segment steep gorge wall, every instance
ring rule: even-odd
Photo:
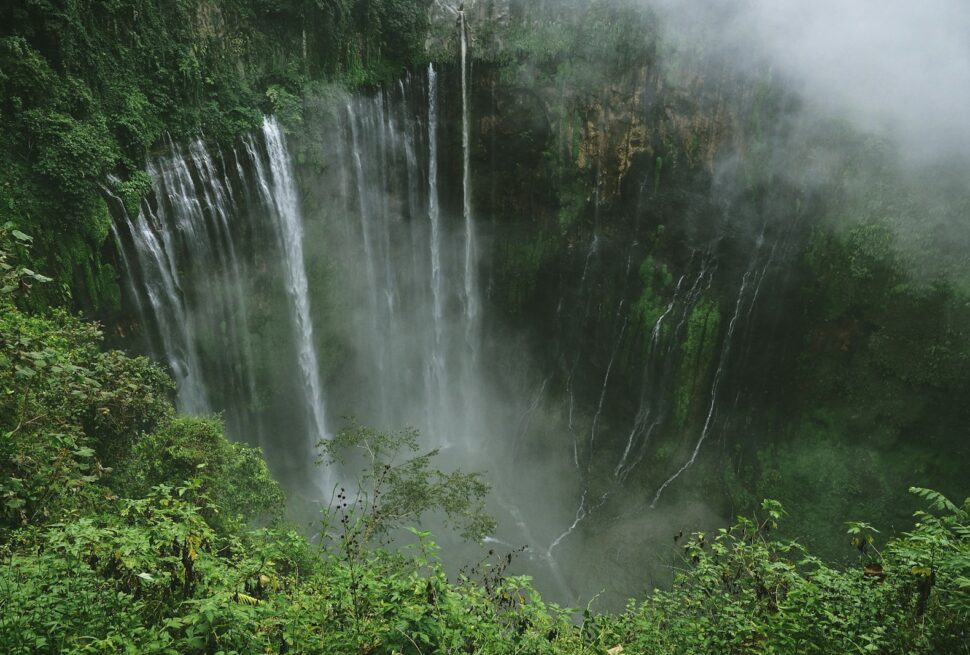
[[[647,500],[691,456],[704,433],[696,470],[677,482],[685,496],[719,498],[720,511],[734,512],[766,495],[780,497],[810,519],[804,532],[839,553],[837,536],[819,528],[833,511],[848,519],[861,506],[889,526],[911,510],[901,488],[928,475],[959,488],[960,474],[941,453],[966,453],[960,365],[970,344],[961,317],[967,268],[949,257],[967,195],[951,186],[965,164],[955,161],[933,173],[898,164],[893,145],[806,109],[804,101],[764,70],[743,71],[702,51],[680,51],[661,36],[656,18],[629,5],[596,2],[562,8],[511,7],[494,26],[479,27],[475,70],[476,202],[481,220],[489,222],[488,292],[493,321],[521,336],[524,332],[543,372],[534,383],[570,409],[561,434],[592,432],[616,463],[642,415],[644,382],[663,370],[671,414],[633,480]],[[698,255],[706,253],[715,270],[685,316],[673,363],[652,359],[656,321],[698,273]],[[520,365],[514,357],[505,365],[510,378]]]

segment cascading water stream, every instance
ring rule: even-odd
[[[128,275],[125,279],[126,291],[132,299],[135,307],[137,319],[142,326],[147,324],[147,315],[141,298],[132,276]],[[110,228],[113,242],[120,258],[123,272],[134,270],[116,223],[112,221]],[[130,217],[122,199],[106,185],[101,185],[102,191],[115,203],[117,212],[124,220],[130,232],[131,228]],[[147,345],[152,358],[160,358],[152,340],[148,339]],[[112,185],[120,184],[120,179],[112,175],[108,179]]]
[[[376,366],[379,374],[380,398],[381,405],[380,412],[383,422],[387,421],[386,399],[387,395],[386,360],[386,343],[384,339],[379,338],[383,321],[379,297],[381,287],[378,283],[378,276],[375,239],[372,233],[374,220],[372,216],[369,197],[367,191],[369,181],[365,176],[362,155],[365,151],[359,134],[358,115],[352,102],[347,107],[348,122],[350,130],[352,155],[355,174],[359,222],[366,270],[367,288],[366,292],[371,311],[371,319],[368,323],[368,329],[378,352]],[[369,122],[369,117],[361,120],[365,128]]]
[[[430,247],[433,337],[434,341],[431,356],[431,369],[435,391],[435,400],[439,406],[445,402],[442,391],[448,383],[446,376],[447,369],[446,352],[443,342],[444,298],[444,291],[442,287],[442,259],[441,252],[442,232],[438,185],[438,96],[437,73],[432,64],[428,64],[428,215],[430,226]]]
[[[687,336],[710,303],[719,254],[714,245],[691,254],[674,285],[664,281],[666,298],[646,325],[640,302],[644,240],[622,241],[605,219],[614,211],[597,159],[594,189],[588,201],[593,224],[562,279],[554,321],[569,333],[555,337],[554,371],[524,379],[515,400],[491,388],[492,354],[505,353],[481,331],[477,232],[473,212],[471,75],[467,24],[460,14],[461,88],[442,88],[437,66],[371,93],[336,100],[331,119],[313,127],[335,165],[328,171],[299,168],[301,176],[320,175],[319,184],[302,187],[314,212],[304,223],[294,170],[280,123],[267,117],[262,130],[220,153],[197,141],[181,145],[168,141],[169,153],[150,162],[156,197],[135,218],[120,215],[114,227],[131,290],[154,352],[169,363],[179,384],[179,406],[197,413],[223,412],[233,435],[261,443],[275,458],[287,447],[261,428],[303,416],[290,456],[306,464],[316,442],[328,433],[317,341],[335,349],[341,362],[329,369],[328,405],[379,428],[417,427],[425,447],[459,446],[445,456],[459,465],[470,451],[482,453],[482,467],[497,470],[496,489],[508,468],[508,484],[497,492],[510,520],[492,539],[546,544],[530,552],[547,564],[553,581],[568,590],[565,572],[575,542],[615,504],[657,439],[668,442]],[[744,277],[730,322],[722,327],[718,365],[705,374],[708,395],[696,391],[707,417],[687,462],[658,488],[654,501],[695,462],[713,430],[727,381],[728,360],[743,354],[743,339],[772,260],[757,256]],[[561,514],[546,512],[532,488],[515,480],[513,462],[536,456],[533,437],[567,424],[573,441],[549,442],[549,470],[563,477],[558,490],[578,503]],[[461,92],[461,121],[448,122],[442,107]],[[622,399],[620,382],[632,382],[639,397]],[[269,357],[262,354],[270,339],[288,333]],[[264,378],[274,375],[286,389],[274,395]],[[446,153],[441,144],[461,141],[461,152]],[[329,480],[315,477],[317,491],[326,493]],[[509,443],[488,440],[507,433]],[[633,416],[616,415],[629,405]],[[331,306],[341,312],[330,321]]]
[[[465,227],[464,294],[466,329],[466,338],[470,349],[473,367],[478,357],[478,336],[476,330],[479,312],[479,304],[476,275],[477,257],[476,230],[472,214],[471,145],[470,91],[471,78],[468,51],[468,30],[464,11],[460,10],[459,15],[462,111],[462,117],[463,215]]]
[[[178,269],[175,265],[175,246],[171,237],[166,237],[159,216],[146,201],[134,220],[122,208],[124,220],[132,241],[134,254],[125,257],[125,261],[136,263],[139,270],[138,278],[151,307],[161,342],[159,349],[163,354],[176,382],[177,403],[181,411],[191,414],[204,414],[210,410],[199,354],[192,324],[186,315]],[[165,169],[166,163],[163,159],[158,164],[159,168],[149,165],[161,214],[164,202],[175,202],[180,196],[166,185],[167,176],[163,176],[160,171]],[[178,223],[179,230],[194,231],[193,224],[187,219]],[[134,289],[137,285],[134,276],[129,273],[129,286]]]
[[[654,509],[662,494],[675,480],[695,463],[701,448],[709,433],[717,405],[719,388],[728,362],[732,341],[751,273],[750,269],[743,275],[734,311],[724,338],[718,365],[711,388],[709,407],[701,433],[689,459],[685,462],[683,466],[662,484],[657,491],[651,503],[650,507]]]
[[[288,292],[291,300],[297,334],[300,370],[305,387],[306,401],[311,419],[312,434],[309,452],[314,452],[316,441],[326,438],[327,434],[322,387],[310,313],[309,292],[303,250],[303,225],[294,181],[281,127],[274,117],[265,117],[263,125],[263,133],[269,157],[273,186],[272,199],[275,205],[280,229],[278,233],[286,258],[285,272]],[[324,486],[323,491],[331,491]]]
[[[214,250],[226,254],[222,259],[226,277],[226,284],[231,296],[219,299],[223,302],[222,316],[239,315],[226,322],[229,342],[239,345],[240,359],[232,363],[234,376],[240,384],[246,388],[250,401],[254,401],[257,396],[253,359],[253,348],[249,331],[244,322],[249,314],[246,293],[243,287],[243,277],[230,225],[231,207],[235,205],[231,186],[222,181],[210,154],[200,139],[190,145],[190,157],[197,171],[209,183],[202,185],[203,196],[216,223],[219,244]],[[242,414],[237,414],[237,423],[244,420]],[[183,174],[189,175],[187,166],[182,166]]]
[[[301,479],[322,491],[326,481],[311,465],[316,442],[327,435],[323,393],[310,309],[310,294],[304,258],[302,217],[282,129],[274,118],[265,119],[259,144],[251,137],[243,139],[244,156],[234,147],[227,156],[209,150],[200,138],[184,146],[167,139],[167,153],[150,161],[147,168],[153,184],[153,195],[144,201],[136,218],[128,215],[119,199],[114,229],[126,282],[150,351],[169,365],[177,385],[177,403],[181,411],[191,414],[224,413],[231,435],[263,446],[288,468],[301,470]],[[258,342],[253,322],[264,322],[265,300],[252,306],[252,286],[257,276],[273,282],[281,278],[291,316],[283,319],[293,331],[292,352],[300,378],[295,387],[302,397],[271,401],[283,416],[303,412],[306,421],[292,427],[306,438],[291,452],[277,436],[265,432],[264,413],[273,393],[259,378],[258,353],[267,349],[266,341]],[[273,260],[273,267],[254,264],[252,251],[241,251],[254,236],[266,233],[270,238],[258,255]],[[263,204],[249,202],[249,179]],[[273,346],[281,355],[290,348],[274,342]],[[274,241],[279,257],[272,257]]]
[[[481,379],[474,365],[470,345],[479,346],[478,311],[471,318],[467,308],[480,304],[476,282],[469,293],[466,274],[470,215],[444,206],[440,162],[439,72],[432,64],[425,79],[408,75],[392,87],[347,101],[345,123],[338,122],[332,140],[345,147],[352,171],[352,197],[336,205],[351,208],[351,219],[360,227],[346,245],[357,255],[343,264],[351,274],[346,283],[366,300],[354,309],[354,321],[361,327],[351,336],[360,369],[366,371],[367,385],[375,391],[372,400],[362,399],[355,415],[386,426],[415,425],[431,444],[441,447],[453,445],[459,435],[467,448],[478,447],[480,422],[475,416],[481,401]]]
[[[617,465],[614,470],[614,477],[623,479],[636,464],[640,460],[627,467],[627,462],[636,441],[642,435],[644,440],[649,439],[653,429],[660,422],[657,418],[647,426],[653,410],[648,400],[650,396],[649,387],[653,382],[652,378],[656,370],[651,364],[659,351],[662,325],[665,319],[669,316],[677,302],[680,290],[687,275],[682,275],[677,282],[672,299],[665,310],[658,318],[652,329],[650,343],[646,355],[648,364],[644,374],[640,405],[632,428],[628,437],[626,446]]]
[[[623,341],[629,321],[629,312],[624,317],[619,331],[614,341],[614,346],[606,370],[596,412],[593,418],[589,441],[589,457],[592,457],[597,431],[609,385],[610,378],[616,358],[618,352]],[[624,302],[622,299],[617,307],[616,320],[618,323],[623,309]]]
[[[587,279],[590,271],[591,263],[598,250],[599,244],[599,235],[594,228],[593,237],[590,242],[590,246],[584,261],[584,265],[578,288],[579,299],[586,298],[584,314],[580,323],[581,328],[585,325],[589,318],[592,305],[592,291],[587,288]],[[568,428],[571,432],[574,427],[575,396],[573,386],[573,377],[581,359],[582,349],[577,349],[574,356],[572,365],[567,372],[566,386],[569,398],[568,417]],[[574,462],[578,471],[580,467],[578,456],[574,440]],[[563,302],[561,299],[557,311],[557,323],[560,320]]]

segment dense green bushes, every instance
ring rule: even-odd
[[[605,621],[610,641],[625,644],[630,652],[658,654],[675,653],[967,653],[970,624],[970,544],[970,500],[959,508],[935,492],[913,489],[930,502],[936,513],[919,512],[915,530],[890,541],[880,553],[875,547],[871,526],[851,523],[848,529],[860,554],[861,563],[846,570],[831,568],[795,542],[774,539],[768,535],[783,513],[779,504],[765,501],[763,519],[758,522],[741,519],[735,526],[712,535],[697,534],[689,539],[684,549],[689,565],[670,591],[656,591],[641,604],[631,604],[625,616]]]

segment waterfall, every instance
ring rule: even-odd
[[[389,428],[414,424],[432,446],[449,446],[457,436],[468,449],[480,447],[484,388],[478,369],[481,303],[476,275],[478,253],[472,203],[470,88],[467,28],[462,21],[462,139],[461,206],[444,206],[440,161],[439,71],[432,65],[425,76],[407,76],[388,88],[348,98],[321,129],[341,168],[334,172],[317,228],[305,223],[284,133],[276,118],[266,117],[261,129],[220,152],[199,139],[181,145],[167,138],[165,152],[148,163],[154,192],[136,217],[125,216],[120,200],[115,228],[133,311],[143,325],[148,349],[168,364],[177,382],[179,409],[193,414],[223,413],[230,435],[263,445],[276,466],[325,488],[328,480],[316,478],[307,465],[316,443],[328,434],[320,356],[317,350],[320,311],[316,272],[335,263],[328,271],[352,303],[342,314],[354,328],[346,337],[356,387],[349,405],[346,391],[340,399],[342,410],[370,424]],[[310,248],[306,229],[324,229],[336,243]]]
[[[472,356],[472,364],[474,364],[478,353],[477,335],[475,329],[479,311],[479,305],[476,274],[477,256],[476,233],[472,211],[471,168],[470,161],[471,138],[470,101],[470,64],[468,56],[468,37],[464,11],[459,11],[462,112],[463,215],[465,228],[464,288],[466,335]]]
[[[273,185],[271,198],[276,209],[279,229],[278,234],[285,257],[286,286],[291,301],[298,346],[300,371],[304,386],[306,404],[311,418],[310,453],[314,448],[317,440],[325,438],[327,434],[321,381],[310,313],[309,292],[303,250],[303,228],[296,188],[282,130],[275,118],[266,117],[263,124],[263,133],[269,157]]]
[[[443,402],[442,389],[447,386],[446,373],[447,369],[446,352],[443,347],[443,329],[444,311],[443,304],[441,242],[442,238],[441,215],[439,204],[438,177],[438,101],[437,74],[432,63],[428,67],[428,215],[430,226],[430,246],[433,336],[434,342],[431,357],[431,368],[436,394],[436,401],[440,406]]]
[[[187,212],[177,223],[179,230],[195,236],[204,228],[197,223],[205,218],[186,197],[187,191],[173,180],[171,171],[178,167],[179,153],[173,151],[170,157],[161,159],[149,166],[158,202],[157,209],[144,202],[138,215],[132,219],[121,205],[122,218],[131,240],[133,252],[127,255],[122,247],[122,262],[138,268],[137,278],[129,273],[128,287],[143,289],[143,294],[135,294],[147,299],[156,323],[160,347],[156,347],[149,336],[150,346],[154,352],[161,351],[176,382],[177,403],[181,411],[191,414],[203,414],[211,411],[193,324],[186,314],[179,268],[175,265],[175,248],[174,235],[164,233],[162,225],[167,216],[165,206],[172,205]],[[207,242],[195,237],[194,243],[204,247]]]
[[[138,216],[130,217],[121,201],[107,188],[116,218],[112,227],[125,281],[125,289],[142,328],[148,350],[169,367],[176,383],[176,402],[181,412],[195,414],[223,413],[230,436],[262,445],[283,470],[297,471],[303,481],[318,487],[323,481],[311,467],[316,442],[327,434],[322,385],[312,323],[309,285],[304,257],[303,223],[290,161],[281,127],[274,118],[266,118],[258,140],[251,136],[241,140],[242,152],[234,147],[225,154],[210,149],[201,138],[182,145],[167,138],[164,153],[148,162],[147,171],[152,180],[152,194],[142,202]],[[278,390],[262,377],[260,358],[272,357],[274,366],[284,365],[291,356],[299,377]],[[266,432],[266,425],[277,425],[283,420],[294,424],[286,431],[300,435],[292,447],[286,446],[290,436]],[[262,296],[253,302],[254,286],[269,285]],[[293,340],[278,340],[279,329],[292,330]],[[276,312],[276,297],[285,298],[287,306]]]
[[[590,451],[589,456],[592,457],[592,451],[596,438],[597,430],[602,413],[611,374],[617,353],[623,341],[629,319],[629,313],[627,313],[623,321],[620,329],[614,340],[612,352],[606,370],[596,412],[593,419],[590,433],[589,444]],[[616,322],[619,322],[620,316],[625,301],[621,300],[618,306],[616,314]]]
[[[353,414],[364,421],[390,428],[411,425],[418,428],[430,446],[447,447],[460,441],[466,448],[478,447],[482,380],[474,364],[479,346],[479,296],[474,276],[476,251],[469,197],[462,193],[462,207],[442,206],[444,194],[439,154],[441,128],[439,70],[430,64],[424,76],[406,76],[393,86],[349,99],[328,136],[351,168],[350,187],[325,210],[339,220],[357,225],[345,246],[346,257],[340,265],[349,294],[358,299],[349,317],[358,328],[350,335],[355,369],[360,372],[360,384],[371,392],[350,398]],[[470,172],[462,171],[462,180],[469,180]]]
[[[600,196],[603,174],[596,168],[595,187],[586,202],[593,229],[571,236],[555,314],[550,371],[529,371],[532,361],[484,334],[479,243],[490,243],[473,210],[471,71],[468,26],[460,15],[461,70],[430,66],[387,87],[354,95],[333,95],[309,133],[315,140],[292,161],[281,125],[269,116],[255,132],[218,151],[200,138],[180,144],[168,139],[147,166],[154,192],[131,217],[113,190],[104,189],[116,219],[112,227],[132,316],[137,316],[149,350],[173,371],[182,412],[224,415],[230,436],[262,445],[277,477],[288,483],[298,476],[313,499],[327,495],[331,479],[308,466],[316,443],[332,429],[326,409],[379,429],[418,428],[422,448],[450,448],[445,464],[488,469],[509,521],[492,539],[514,543],[526,538],[557,584],[565,590],[574,547],[606,523],[631,489],[651,484],[653,506],[710,444],[721,425],[737,361],[744,356],[747,334],[775,254],[759,245],[744,277],[716,279],[720,250],[710,241],[661,262],[667,253],[646,253],[648,240],[625,241],[612,223],[616,208]],[[633,478],[653,452],[680,437],[672,431],[688,334],[711,302],[729,285],[739,294],[721,303],[720,351],[703,360],[705,370],[691,378],[689,415],[697,417],[683,456],[654,480]],[[649,297],[636,272],[647,254],[659,257]],[[570,502],[550,502],[545,489]],[[529,479],[519,466],[538,472]],[[719,266],[737,271],[727,259]]]
[[[653,430],[660,423],[660,417],[656,418],[648,425],[648,421],[655,412],[650,400],[651,395],[649,390],[655,374],[663,375],[665,371],[657,371],[657,367],[652,365],[660,353],[661,330],[664,321],[673,310],[677,300],[686,275],[682,275],[679,279],[673,293],[673,298],[655,323],[651,332],[651,338],[646,357],[648,363],[643,376],[640,404],[624,450],[613,474],[617,478],[624,478],[639,461],[639,459],[628,467],[627,463],[635,443],[642,435],[644,440],[649,439]]]
[[[358,133],[358,119],[353,104],[347,104],[347,115],[351,136],[351,145],[356,185],[355,187],[364,259],[366,266],[367,289],[365,291],[372,317],[368,324],[368,331],[379,352],[376,365],[379,376],[378,384],[380,388],[381,416],[386,422],[387,414],[386,404],[385,343],[378,338],[381,324],[379,310],[379,291],[372,223],[367,193],[368,181],[365,177],[362,159],[362,148]]]
[[[590,271],[591,263],[598,250],[599,244],[599,233],[594,229],[594,233],[584,261],[583,269],[578,286],[579,300],[586,299],[584,315],[579,323],[580,330],[584,327],[589,319],[592,303],[592,290],[587,288],[587,279]],[[575,398],[573,386],[573,377],[582,357],[583,351],[580,342],[580,347],[576,349],[572,365],[569,369],[566,381],[566,386],[569,398],[568,411],[568,429],[572,431],[574,424]],[[579,470],[578,447],[574,439],[574,464]],[[557,323],[560,319],[563,302],[561,299],[557,311]]]

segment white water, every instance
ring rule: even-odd
[[[240,385],[245,387],[250,402],[254,402],[257,396],[253,359],[253,347],[246,319],[249,315],[247,294],[243,286],[243,277],[230,224],[231,207],[235,206],[231,185],[223,183],[210,154],[200,139],[191,144],[189,149],[191,160],[206,183],[202,185],[203,196],[215,220],[220,244],[215,247],[217,253],[227,253],[228,257],[223,257],[223,266],[227,273],[225,286],[230,291],[231,297],[224,297],[215,293],[212,302],[222,302],[222,316],[230,316],[231,320],[226,321],[229,343],[238,344],[240,359],[232,363],[233,374]],[[180,169],[191,179],[186,165]],[[243,414],[236,414],[237,421],[243,421]]]
[[[432,315],[434,344],[431,355],[431,371],[435,393],[435,402],[440,406],[445,403],[443,391],[447,384],[447,352],[443,345],[444,321],[444,292],[443,288],[441,247],[442,239],[441,214],[439,204],[438,175],[438,95],[437,74],[432,64],[428,64],[428,215],[430,226],[431,287],[432,297]]]
[[[180,410],[189,414],[204,414],[210,410],[203,373],[192,324],[186,316],[178,268],[175,264],[175,246],[171,237],[166,235],[160,224],[164,216],[161,203],[158,216],[149,204],[143,203],[140,213],[133,219],[126,214],[124,218],[134,245],[134,260],[141,271],[141,280],[152,312],[159,324],[159,333],[165,358],[176,382],[177,403]],[[163,161],[158,164],[159,168],[149,167],[156,194],[165,193],[171,202],[190,207],[184,200],[184,195],[166,184],[169,175],[163,173],[172,163]],[[192,221],[201,215],[194,212],[178,223],[181,231],[191,234],[196,231]]]
[[[590,455],[591,456],[597,434],[597,430],[601,416],[609,384],[610,377],[616,357],[623,340],[629,320],[629,312],[624,317],[620,330],[615,339],[610,359],[606,369],[596,412],[593,418],[589,441]],[[617,307],[616,320],[618,323],[623,309],[624,302],[622,299]]]
[[[309,291],[303,252],[303,224],[290,162],[281,128],[274,117],[265,117],[263,127],[263,133],[269,157],[272,176],[272,200],[276,208],[279,228],[278,235],[286,257],[285,268],[287,287],[294,315],[299,357],[299,366],[305,389],[307,406],[312,422],[311,442],[309,452],[314,452],[316,441],[326,438],[327,434],[322,387],[310,313]],[[331,491],[324,486],[323,491]]]
[[[639,461],[627,468],[627,462],[636,441],[642,434],[644,439],[648,439],[659,421],[655,419],[647,429],[647,423],[653,411],[648,401],[650,395],[649,388],[654,382],[652,378],[653,371],[651,365],[654,359],[658,354],[658,350],[663,322],[673,310],[677,300],[686,275],[682,275],[679,279],[675,288],[672,299],[665,310],[656,321],[651,332],[651,339],[646,356],[648,364],[645,370],[640,403],[633,427],[629,434],[625,448],[617,465],[614,470],[614,477],[623,479]]]
[[[629,433],[606,434],[614,419],[604,402],[628,364],[619,354],[626,332],[637,333],[630,297],[619,302],[602,366],[589,376],[602,386],[585,389],[579,371],[588,376],[582,346],[559,350],[557,373],[532,378],[536,391],[521,393],[522,406],[505,407],[515,420],[490,426],[475,412],[485,386],[473,364],[486,343],[479,331],[482,309],[476,277],[476,234],[471,203],[472,186],[467,29],[462,21],[462,132],[461,203],[458,207],[458,172],[439,171],[439,133],[459,139],[440,118],[438,71],[429,65],[426,90],[419,75],[377,95],[353,98],[326,137],[340,166],[326,191],[335,209],[331,215],[313,214],[305,225],[282,132],[272,118],[264,123],[262,139],[247,139],[232,163],[209,155],[202,145],[173,149],[171,170],[159,171],[159,191],[174,198],[159,211],[170,215],[158,220],[149,206],[144,215],[159,225],[147,228],[128,220],[146,257],[142,270],[160,270],[144,312],[158,315],[164,350],[179,378],[180,403],[199,402],[202,411],[225,410],[220,398],[206,398],[213,380],[211,342],[200,350],[202,325],[219,324],[222,338],[236,345],[229,358],[247,386],[255,379],[250,346],[244,343],[261,298],[244,283],[251,253],[238,241],[242,217],[234,208],[246,202],[247,185],[261,195],[274,227],[265,249],[278,240],[284,284],[275,293],[290,305],[295,346],[303,399],[311,429],[297,455],[302,458],[327,429],[311,305],[330,292],[316,277],[316,263],[335,254],[316,241],[319,220],[334,221],[326,240],[343,232],[347,254],[338,269],[337,287],[347,287],[352,306],[337,306],[353,316],[336,319],[351,325],[346,356],[359,376],[353,393],[364,403],[381,401],[381,413],[359,413],[363,422],[390,428],[416,424],[435,445],[450,445],[450,436],[461,430],[482,452],[481,467],[491,466],[489,438],[504,439],[503,429],[525,443],[550,415],[548,404],[568,392],[568,426],[588,437],[588,454],[580,437],[572,445],[578,480],[570,472],[549,484],[566,498],[582,497],[574,514],[536,513],[537,499],[525,499],[508,509],[521,533],[502,532],[501,538],[514,543],[521,536],[550,546],[535,551],[549,566],[557,582],[565,580],[552,553],[567,557],[563,541],[581,539],[582,525],[617,492],[647,453],[653,432],[662,432],[667,409],[663,375],[672,375],[691,308],[715,277],[705,263],[680,276],[670,301],[649,332],[641,398]],[[609,270],[616,236],[595,226],[587,250],[576,252],[575,267],[556,309],[557,318],[573,305],[574,316],[595,327],[604,311],[596,294]],[[708,415],[690,460],[656,492],[654,505],[668,486],[693,464],[713,425],[727,354],[738,322],[750,321],[768,266],[744,277],[711,389]],[[191,240],[199,244],[194,253],[209,252],[224,291],[207,306],[194,308],[206,318],[192,317],[179,279],[199,279],[175,252]],[[586,455],[609,459],[597,470],[614,471],[604,494],[601,480],[590,481]],[[240,185],[218,169],[234,163]],[[629,278],[635,261],[632,250],[624,259]],[[549,448],[569,449],[568,437]],[[315,278],[308,279],[307,257]]]
[[[137,217],[129,216],[118,199],[114,229],[124,276],[149,350],[169,366],[176,384],[176,403],[183,413],[201,415],[217,412],[224,416],[231,437],[261,444],[281,465],[300,470],[317,488],[324,480],[312,465],[316,442],[327,435],[323,393],[311,316],[310,295],[303,250],[305,240],[296,188],[281,128],[274,119],[267,118],[262,131],[263,154],[254,138],[243,139],[244,153],[234,147],[225,154],[209,149],[201,138],[182,146],[167,139],[167,152],[147,163],[154,194],[143,202]],[[285,371],[290,361],[300,380],[292,386],[296,396],[267,388],[257,361],[268,347],[293,360],[274,359],[273,366]],[[251,283],[272,284],[282,279],[279,290],[270,290],[270,298],[280,297],[291,311],[274,311],[261,299],[254,308]],[[289,425],[279,432],[267,433],[263,417],[268,405]],[[241,251],[253,238],[266,262],[256,263],[252,251]],[[290,447],[291,433],[302,440],[297,448]],[[279,329],[292,330],[292,337],[279,338]],[[257,192],[255,204],[250,202],[249,185]],[[277,322],[260,332],[268,317]]]
[[[573,534],[580,524],[592,515],[597,510],[605,504],[609,496],[608,492],[601,495],[597,503],[587,508],[587,499],[589,492],[588,487],[582,493],[581,500],[574,519],[567,529],[552,541],[550,545],[546,550],[546,556],[553,561],[553,552],[562,542]]]
[[[472,205],[471,170],[470,156],[471,146],[470,90],[471,79],[468,52],[468,32],[464,12],[460,10],[459,19],[461,66],[462,118],[463,214],[465,229],[464,287],[464,295],[466,326],[466,339],[471,352],[473,366],[478,358],[478,337],[476,328],[479,312],[479,305],[476,274],[477,258],[476,230],[473,218]]]
[[[477,282],[468,287],[468,260],[469,221],[474,217],[462,207],[442,207],[442,197],[453,197],[441,186],[455,179],[442,176],[439,157],[441,125],[439,71],[430,65],[426,77],[406,76],[396,86],[349,100],[346,107],[347,125],[338,124],[328,138],[346,151],[353,174],[353,199],[336,198],[334,220],[355,222],[359,227],[341,248],[350,256],[341,262],[342,285],[355,300],[350,319],[357,327],[350,337],[356,369],[362,371],[361,382],[370,393],[355,392],[349,400],[354,416],[387,429],[409,424],[419,429],[430,446],[447,447],[460,443],[469,450],[481,446],[482,380],[474,363],[479,342],[479,310],[469,313],[469,307],[481,307]]]

